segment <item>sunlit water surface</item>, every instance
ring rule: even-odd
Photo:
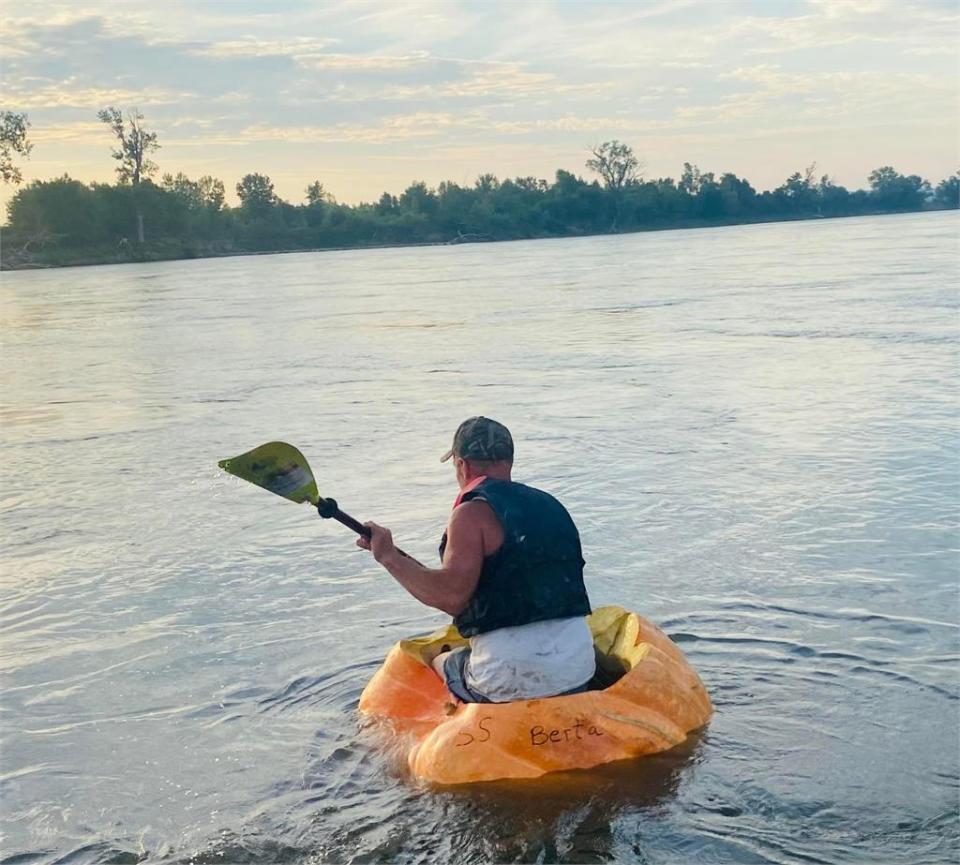
[[[2,677],[2,860],[6,863],[575,861],[947,863],[958,857],[958,656],[957,215],[929,214],[505,244],[287,255],[3,274]],[[591,600],[634,608],[662,625],[698,668],[717,707],[708,728],[674,754],[540,780],[440,791],[412,783],[397,758],[356,716],[359,693],[393,642],[445,620],[408,597],[337,525],[218,472],[216,461],[273,438],[298,443],[343,509],[390,526],[405,549],[429,562],[455,491],[451,468],[438,462],[458,421],[479,412],[504,420],[517,438],[516,477],[558,494],[582,528]]]

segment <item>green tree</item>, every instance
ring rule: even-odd
[[[184,199],[148,181],[143,181],[137,186],[126,184],[95,184],[91,186],[96,221],[101,227],[104,241],[126,248],[123,238],[129,235],[131,226],[141,213],[148,220],[151,227],[151,240],[157,244],[186,237],[195,232],[194,214]],[[127,250],[139,259],[146,254],[142,247],[134,251]]]
[[[895,171],[892,167],[884,166],[873,171],[868,177],[872,192],[871,196],[876,205],[885,210],[919,210],[932,194],[928,182],[916,175],[905,176]]]
[[[819,203],[820,213],[825,216],[839,216],[850,212],[850,192],[842,186],[835,184],[828,175],[823,175],[820,180],[818,186]]]
[[[746,214],[752,210],[756,197],[756,190],[744,179],[740,179],[735,174],[727,172],[722,175],[718,185],[720,193],[723,199],[723,212],[728,217],[734,217]]]
[[[699,180],[699,187],[695,202],[695,211],[697,215],[705,219],[712,220],[722,218],[724,214],[724,197],[713,172],[701,173]]]
[[[608,189],[618,191],[638,180],[640,163],[635,156],[631,147],[615,139],[591,148],[592,157],[586,161],[586,167],[600,176]]]
[[[815,179],[816,163],[812,163],[802,172],[796,172],[792,175],[774,192],[783,199],[783,206],[786,211],[792,214],[807,214],[819,212],[819,190]]]
[[[433,190],[429,189],[424,181],[417,181],[409,186],[402,194],[399,199],[399,205],[401,210],[412,213],[421,214],[428,216],[434,214],[437,209],[437,197]]]
[[[0,173],[4,183],[11,183],[18,184],[22,182],[22,174],[19,168],[15,166],[13,161],[15,156],[28,158],[33,146],[27,139],[27,130],[30,125],[27,114],[8,111],[0,111]]]
[[[499,179],[494,175],[489,173],[479,175],[475,182],[475,189],[482,194],[489,194],[497,190],[500,185]]]
[[[225,188],[222,180],[213,177],[209,175],[204,175],[198,179],[197,184],[202,198],[206,207],[213,212],[219,212],[224,208],[225,198]]]
[[[687,162],[683,163],[683,170],[680,181],[678,182],[677,187],[681,192],[694,197],[699,193],[701,186],[701,173],[698,167]]]
[[[475,204],[479,199],[479,193],[475,185],[473,189],[462,187],[451,181],[440,182],[437,192],[438,202],[436,216],[437,223],[444,233],[451,237],[458,237],[468,234],[478,233],[481,229],[476,222]]]
[[[569,172],[561,169],[556,171],[554,184],[550,187],[543,203],[547,226],[552,234],[563,235],[580,234],[609,228],[609,195],[595,182],[589,183]]]
[[[268,176],[257,173],[252,173],[244,176],[236,186],[236,191],[241,203],[242,210],[250,216],[261,217],[269,213],[277,202],[272,181]]]
[[[315,180],[306,188],[305,192],[307,203],[304,214],[306,224],[312,229],[319,229],[324,223],[328,206],[335,203],[334,197],[327,191],[319,180]]]
[[[11,230],[26,241],[46,243],[52,241],[65,246],[74,247],[94,244],[103,240],[98,222],[93,191],[87,186],[65,174],[61,177],[46,181],[34,181],[18,191],[8,204],[8,217]]]
[[[99,120],[109,126],[118,142],[118,146],[112,152],[112,156],[118,163],[116,170],[121,183],[129,183],[136,189],[144,179],[149,178],[157,169],[157,165],[149,159],[148,154],[160,148],[156,133],[147,132],[142,126],[143,116],[137,109],[129,111],[125,122],[122,112],[116,108],[109,106],[96,114]],[[138,242],[142,244],[145,239],[143,208],[137,204],[135,213]],[[139,197],[134,195],[135,204],[139,201]]]
[[[398,207],[398,198],[385,191],[381,196],[376,205],[376,210],[379,215],[384,216],[391,214],[397,211]]]
[[[198,210],[205,208],[214,212],[219,212],[223,208],[225,200],[225,189],[222,181],[207,175],[200,177],[197,181],[193,181],[181,172],[175,176],[168,174],[163,175],[161,185],[164,190],[173,194],[182,199],[189,209]]]
[[[130,183],[135,186],[156,172],[158,166],[149,159],[149,154],[160,148],[156,133],[148,132],[142,127],[143,115],[136,109],[127,113],[126,121],[119,109],[109,106],[96,114],[99,120],[109,126],[118,142],[118,146],[112,152],[112,156],[119,163],[116,170],[121,183]]]
[[[154,199],[151,203],[151,219],[155,222],[158,218],[178,236],[188,241],[198,238],[212,239],[221,234],[225,220],[222,213],[225,195],[223,182],[208,175],[193,181],[183,174],[163,174],[161,187],[168,201]],[[149,188],[144,184],[143,191]]]
[[[653,218],[662,223],[672,223],[681,218],[687,207],[687,197],[678,187],[675,181],[671,178],[659,178],[651,184],[655,191],[657,203]]]
[[[937,185],[935,193],[935,199],[938,204],[944,207],[953,209],[960,208],[960,170],[958,172],[943,180]]]
[[[205,202],[199,183],[191,180],[184,173],[179,173],[175,176],[168,173],[161,177],[161,188],[180,199],[189,210],[198,210],[205,206]]]
[[[549,185],[545,179],[530,176],[526,177],[518,177],[513,182],[516,186],[523,190],[540,194],[544,194],[548,191]]]
[[[677,185],[678,192],[685,197],[686,211],[689,215],[698,218],[715,219],[724,215],[726,203],[729,197],[717,182],[713,172],[702,172],[697,166],[684,162],[680,180]]]
[[[319,180],[315,180],[307,187],[305,192],[308,206],[318,206],[329,203],[335,203],[335,197],[325,189],[323,184]]]

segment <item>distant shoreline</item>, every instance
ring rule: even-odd
[[[0,271],[28,271],[112,265],[143,264],[170,261],[182,261],[240,257],[402,248],[450,246],[545,240],[565,240],[586,237],[620,236],[653,232],[690,230],[783,223],[881,217],[948,212],[956,208],[935,207],[915,210],[889,211],[883,210],[867,213],[810,216],[805,215],[732,220],[690,221],[672,225],[655,225],[618,231],[553,234],[530,237],[510,237],[475,239],[455,238],[445,241],[362,243],[348,245],[260,250],[193,250],[189,253],[183,252],[183,243],[145,243],[139,250],[143,255],[119,257],[115,252],[108,253],[101,248],[94,250],[78,250],[73,260],[46,262],[41,259],[8,262],[3,255],[0,242]],[[0,230],[0,238],[10,230],[5,227]],[[181,246],[180,254],[175,254],[174,246]],[[59,254],[63,257],[64,250],[60,249]]]

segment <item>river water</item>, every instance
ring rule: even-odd
[[[744,863],[948,863],[960,856],[958,531],[960,446],[957,427],[957,214],[939,213],[485,245],[330,252],[3,274],[2,683],[3,863],[573,861]],[[514,477],[552,491],[568,505],[582,532],[592,602],[622,604],[658,622],[686,652],[713,697],[717,712],[706,729],[669,755],[528,782],[433,790],[410,781],[390,747],[356,717],[358,695],[393,642],[445,621],[406,595],[338,525],[218,472],[216,461],[273,438],[294,442],[307,454],[324,493],[356,516],[389,525],[406,550],[430,563],[455,491],[451,467],[438,461],[460,419],[482,412],[506,422],[518,442]]]

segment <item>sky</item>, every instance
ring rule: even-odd
[[[350,203],[377,199],[385,189],[397,195],[413,181],[471,183],[481,173],[552,178],[559,167],[585,176],[589,146],[615,138],[632,145],[648,178],[679,177],[685,161],[717,174],[730,170],[764,190],[811,164],[849,188],[866,187],[869,171],[884,164],[937,182],[956,170],[960,161],[959,6],[956,0],[522,0],[256,0],[64,2],[6,0],[0,5],[2,109],[28,113],[34,150],[22,167],[25,181],[68,174],[85,182],[114,179],[110,132],[95,116],[105,105],[139,109],[163,147],[153,158],[164,172],[221,177],[231,195],[238,179],[250,171],[268,174],[281,198],[302,203],[307,184],[318,178],[338,200]]]

